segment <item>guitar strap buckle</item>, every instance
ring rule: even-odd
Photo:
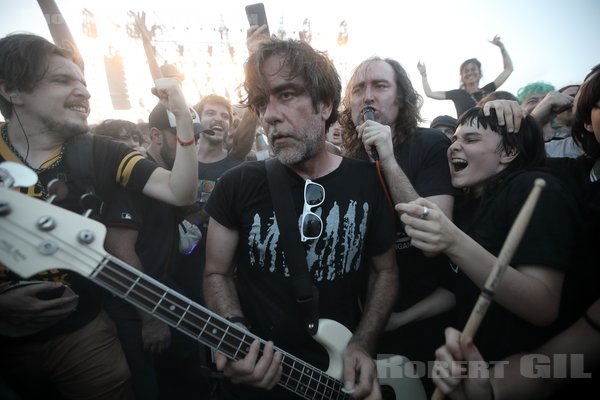
[[[313,337],[317,332],[319,324],[319,312],[318,308],[319,300],[319,295],[318,288],[312,284],[312,296],[308,297],[297,297],[296,299],[298,306],[299,306],[303,321],[303,325],[306,331]]]

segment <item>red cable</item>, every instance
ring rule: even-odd
[[[395,211],[393,203],[384,179],[380,169],[379,161],[380,160],[376,159],[375,164],[380,183],[384,191],[388,204],[393,212]]]

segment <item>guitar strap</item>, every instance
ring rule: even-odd
[[[294,204],[285,167],[276,157],[265,161],[269,187],[274,208],[276,219],[280,232],[279,239],[282,243],[286,255],[285,260],[289,267],[294,295],[302,315],[304,327],[311,336],[316,334],[318,327],[318,289],[313,284],[306,261],[306,252],[301,243],[300,235],[296,217],[294,211]]]
[[[96,194],[95,185],[96,181],[94,165],[93,163],[94,159],[93,147],[94,145],[94,137],[89,133],[85,133],[73,137],[66,142],[65,155],[69,169],[69,175],[68,180],[72,182],[84,193]]]

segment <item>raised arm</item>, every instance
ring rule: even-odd
[[[513,66],[511,58],[507,52],[505,47],[500,38],[501,37],[497,35],[489,42],[499,47],[502,55],[503,61],[503,65],[504,69],[503,70],[494,81],[496,88],[498,88],[506,81],[513,71]]]
[[[159,79],[162,75],[160,69],[156,60],[156,56],[152,45],[151,38],[152,34],[147,28],[145,18],[146,15],[145,12],[138,13],[134,13],[130,11],[129,15],[133,17],[134,19],[136,29],[142,39],[143,45],[151,75],[153,80]]]
[[[76,58],[80,59],[83,65],[83,60],[79,50],[63,15],[54,0],[38,0],[38,4],[46,19],[49,30],[55,44],[60,47],[70,46],[75,53]]]
[[[404,213],[400,219],[405,225],[406,233],[411,237],[413,246],[428,252],[444,252],[479,288],[483,288],[486,280],[495,263],[497,258],[455,225],[432,203],[422,198],[415,202],[397,205],[396,210]],[[509,311],[537,326],[544,326],[554,321],[558,313],[564,273],[541,265],[525,265],[518,268],[508,266],[495,294],[495,300]],[[424,207],[428,207],[430,210],[426,219],[421,217]]]
[[[193,131],[192,120],[188,105],[182,93],[180,83],[176,78],[160,78],[155,83],[154,93],[171,113],[175,116],[177,132],[177,146],[175,160],[171,171],[158,167],[152,174],[143,189],[143,193],[149,196],[174,205],[189,205],[195,201],[197,192],[196,188],[198,178],[197,155]]]
[[[415,200],[420,197],[407,176],[398,163],[394,154],[391,128],[390,126],[381,124],[376,121],[366,121],[358,127],[358,136],[363,142],[366,149],[376,148],[378,153],[380,166],[386,182],[393,204],[408,202]],[[451,195],[441,194],[427,197],[427,199],[435,203],[451,218],[453,213],[454,197]],[[443,154],[444,159],[447,157]]]
[[[422,83],[424,91],[427,97],[439,100],[446,100],[446,93],[443,91],[432,91],[427,78],[426,66],[423,62],[419,61],[417,67],[421,75],[422,79]]]
[[[232,148],[230,152],[231,156],[242,162],[245,161],[246,157],[252,148],[255,139],[258,122],[258,116],[253,112],[247,109],[246,109],[242,118],[238,126],[235,131]]]

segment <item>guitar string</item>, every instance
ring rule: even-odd
[[[320,389],[325,389],[325,395],[329,396],[334,393],[327,393],[335,390],[339,393],[341,387],[341,383],[312,366],[296,358],[291,366],[285,358],[281,362],[291,370],[287,374],[287,382],[281,382],[284,387],[288,386],[296,391],[300,390],[310,398],[314,400],[314,396],[320,393]],[[164,295],[157,293],[144,284],[148,277],[142,276],[138,270],[129,270],[127,265],[119,265],[142,281],[131,280],[132,284],[137,288],[145,290],[151,294],[161,298],[157,306],[165,312],[178,317],[177,313],[169,307],[168,310],[161,304],[164,302],[171,303],[173,307],[183,310],[183,315],[177,319],[182,320],[186,314],[191,314],[201,319],[206,319],[205,326],[202,331],[206,330],[206,325],[210,324],[210,314],[208,319],[198,315],[191,313],[182,307],[176,302],[165,297],[166,294],[170,294],[176,298],[175,293],[171,293],[167,287],[161,289],[166,291]],[[235,359],[238,353],[247,354],[245,351],[239,352],[241,346],[236,346],[226,341],[221,340],[219,345],[216,346],[219,351],[229,355]],[[223,330],[223,328],[213,323],[214,330],[210,332],[212,337],[218,339],[226,335],[232,325],[226,325],[227,329]],[[114,273],[118,274],[124,279],[132,279],[120,271],[114,268],[112,264],[108,264],[105,268]],[[246,337],[250,336],[236,326],[234,331],[243,335],[241,342],[248,347],[251,343],[246,341]],[[113,285],[121,285],[127,287],[124,282],[113,279]],[[153,303],[156,301],[138,293],[138,295],[144,299]],[[294,366],[298,361],[303,365],[302,371]],[[286,353],[282,351],[283,356],[290,359],[295,358]],[[294,371],[299,372],[300,376],[297,380],[293,374]],[[195,303],[192,305],[200,311],[204,311]],[[224,335],[219,335],[214,331],[222,330]],[[231,349],[221,346],[222,342],[233,349]],[[241,340],[234,334],[230,334],[236,340]],[[339,387],[332,387],[331,383],[337,383]],[[112,279],[107,273],[103,278]],[[264,346],[264,341],[257,337],[252,337],[261,341]],[[327,378],[325,382],[320,381],[323,377]],[[308,382],[304,382],[303,377],[308,378]],[[199,335],[194,334],[194,338],[198,339]],[[312,396],[307,393],[310,391],[314,392]],[[314,376],[317,371],[318,381]],[[136,301],[131,296],[130,301]],[[191,324],[194,327],[199,328],[199,326]],[[221,321],[222,325],[228,322]],[[189,301],[191,300],[177,299],[184,301]],[[167,322],[175,323],[172,321],[164,321]],[[141,302],[137,302],[142,306]],[[308,368],[308,372],[304,371]],[[185,331],[185,328],[180,328]]]
[[[300,390],[307,395],[310,390],[314,394],[308,398],[314,399],[314,396],[320,393],[319,389],[326,388],[326,395],[331,397],[330,391],[336,391],[341,394],[341,383],[323,372],[299,359],[290,355],[282,350],[278,349],[283,354],[282,364],[288,367],[291,371],[287,373],[287,379],[285,383],[281,382],[282,386],[292,388],[296,392]],[[177,298],[176,293],[173,293],[166,287],[160,289],[165,290],[164,296],[152,290],[154,288],[143,285],[145,282],[154,283],[148,279],[152,277],[142,276],[139,270],[131,269],[129,265],[116,263],[128,272],[132,273],[136,278],[141,278],[141,281],[131,280],[133,286],[143,289],[151,294],[161,298],[158,305],[163,311],[172,315],[179,316],[169,306],[168,310],[162,305],[163,301],[170,302],[172,306],[183,310],[184,314],[178,319],[181,320],[189,312],[175,302],[165,297],[167,293]],[[228,333],[229,328],[233,326],[227,322],[220,321],[228,327],[225,330],[220,326],[213,323],[214,330],[211,333],[211,337],[219,339]],[[220,344],[216,346],[218,350],[235,358],[239,352],[241,346],[236,346],[221,340],[220,343],[224,343],[234,350],[225,349]],[[117,269],[112,268],[113,264],[109,264],[104,268],[114,273],[118,274],[124,279],[131,279]],[[246,342],[246,337],[250,336],[242,331],[239,327],[235,326],[235,331],[243,335],[241,342],[249,348],[250,342]],[[203,311],[202,307],[192,302],[188,299],[179,299],[179,300],[191,302],[199,311]],[[206,319],[205,326],[210,323],[211,316],[207,319],[191,313],[200,319]],[[113,279],[115,284],[127,287],[124,282]],[[154,303],[155,301],[138,293],[139,297]],[[298,362],[303,366],[302,370],[298,369],[294,364]],[[299,372],[300,376],[297,380],[293,374],[294,371]],[[222,336],[217,335],[216,330],[224,331]],[[252,337],[259,340],[264,345],[265,341],[255,336],[251,336]],[[294,359],[294,363],[289,364],[286,358]],[[318,381],[314,376],[316,371],[319,378]],[[323,377],[327,378],[325,382],[320,382]],[[130,297],[130,300],[144,306]],[[236,340],[240,340],[238,336],[232,335]],[[110,258],[114,261],[121,261],[113,257]],[[303,377],[308,378],[308,382],[303,381]],[[339,385],[337,387],[331,386],[331,383]],[[158,281],[154,286],[162,285]],[[199,338],[199,336],[194,335],[195,340]],[[112,279],[109,275],[104,278]],[[193,327],[200,328],[198,326],[191,324]],[[240,352],[244,355],[248,352]],[[313,382],[317,384],[313,388]],[[206,329],[202,327],[202,332]],[[289,384],[291,379],[292,385]],[[167,322],[175,323],[167,320]],[[308,368],[308,372],[304,371]]]
[[[319,389],[324,385],[326,392],[330,390],[338,393],[345,398],[349,397],[341,391],[342,385],[340,381],[328,375],[319,369],[288,353],[278,348],[276,350],[282,353],[282,364],[290,369],[285,383],[281,381],[279,383],[288,389],[295,386],[289,384],[290,380],[294,383],[296,383],[294,391],[297,391],[301,385],[304,391],[304,395],[308,396],[308,391],[311,390],[316,394]],[[177,315],[160,305],[167,294],[177,298],[176,293],[156,280],[155,286],[163,286],[165,292],[163,296],[148,288],[149,287],[142,286],[147,291],[161,298],[158,306],[168,313]],[[227,334],[232,325],[221,317],[213,313],[212,319],[218,319],[228,328],[223,331],[223,328],[211,322],[211,316],[206,320],[205,325],[200,334],[205,331],[207,325],[212,324],[214,329],[222,331],[225,336]],[[93,272],[101,262],[97,262],[92,255],[97,255],[102,260],[105,258],[103,254],[90,247],[82,246],[93,254],[83,254],[93,261]],[[143,276],[141,271],[135,269],[125,264],[120,266],[137,277],[135,278],[141,278],[142,282],[148,278],[153,279],[153,278]],[[265,341],[255,336],[250,333],[246,334],[239,327],[235,326],[236,331],[243,334],[242,343],[249,346],[250,342],[246,342],[246,337],[251,337],[258,340],[264,345]],[[188,335],[197,340],[201,337],[193,335],[185,329],[170,321],[165,319],[162,320],[169,325],[174,324],[176,329],[178,328]],[[90,263],[82,259],[77,255],[82,252],[69,253],[65,251],[66,254],[81,262],[85,265]],[[239,351],[239,345],[234,352],[217,347],[218,350],[223,352],[233,358]],[[69,248],[73,247],[72,245],[50,232],[48,234]],[[109,264],[102,268],[108,268],[108,270],[116,273],[122,277],[130,279],[115,268],[111,268]],[[151,311],[152,309],[132,298],[126,299],[143,308],[146,308]],[[38,239],[43,239],[40,235],[27,231],[18,224],[12,223],[18,228],[22,229],[27,233],[31,234]],[[202,307],[188,299],[183,298],[178,300],[190,302],[196,308],[203,312]],[[326,382],[322,383],[320,378],[318,381],[314,378],[315,371],[320,376],[325,378]],[[293,375],[293,371],[299,373],[300,377],[296,379]],[[173,301],[175,308],[185,309]],[[103,282],[109,290],[114,288],[107,283]],[[212,336],[213,339],[220,337],[212,333],[206,336]],[[179,318],[180,322],[186,314],[191,313],[184,311],[184,314]],[[311,384],[314,381],[318,385],[314,389]],[[146,300],[152,301],[151,299],[142,295],[141,297]],[[308,382],[303,382],[302,379],[304,377],[308,378]],[[200,319],[203,317],[192,313],[191,314]],[[295,364],[300,364],[303,369],[299,369]],[[204,339],[210,347],[212,344],[206,339]],[[109,256],[110,259],[117,260],[115,257]],[[63,260],[66,265],[69,261]],[[131,284],[136,284],[134,279]],[[199,328],[193,324],[189,325]],[[241,338],[233,336],[238,340]],[[309,375],[305,370],[310,371]],[[224,343],[222,338],[220,343]],[[226,344],[231,346],[230,342]],[[293,363],[289,363],[291,359]],[[94,273],[97,275],[100,273]]]

